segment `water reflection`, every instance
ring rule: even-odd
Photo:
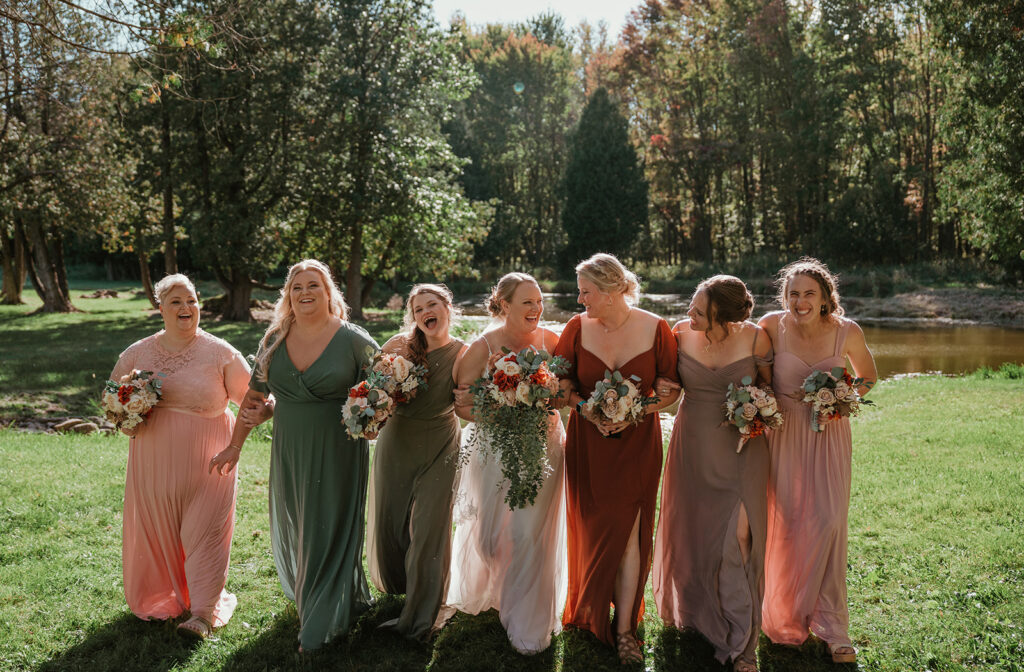
[[[984,366],[995,368],[1006,362],[1024,363],[1024,330],[982,326],[914,326],[905,322],[882,326],[875,324],[862,324],[868,344],[874,354],[880,377],[884,378],[901,373],[933,372],[960,373],[972,371]],[[566,321],[579,310],[575,294],[545,294],[545,319],[542,325],[559,333]],[[648,295],[641,296],[641,307],[664,316],[671,324],[684,316],[689,297],[676,294]],[[465,311],[463,333],[466,338],[483,330],[491,320],[475,308],[481,305],[483,296],[461,301]],[[768,297],[758,297],[758,305],[770,309]]]

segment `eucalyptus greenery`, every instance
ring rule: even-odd
[[[498,366],[473,383],[470,389],[474,401],[473,410],[476,422],[466,448],[476,447],[482,459],[497,457],[501,462],[503,481],[508,483],[505,500],[511,510],[533,505],[545,479],[553,470],[546,454],[548,417],[557,413],[549,407],[549,400],[562,395],[557,389],[557,377],[565,374],[569,365],[564,358],[530,348],[514,353],[507,348],[502,348],[507,357],[499,361]],[[512,392],[511,398],[505,396],[498,384]],[[520,373],[505,374],[501,366]],[[466,451],[462,456],[463,463],[469,460],[470,454]]]

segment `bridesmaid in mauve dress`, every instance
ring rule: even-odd
[[[765,564],[766,588],[763,609],[763,630],[773,642],[797,645],[805,641],[810,631],[826,642],[835,663],[856,662],[856,653],[848,634],[849,620],[846,585],[848,512],[851,486],[852,436],[848,417],[828,422],[821,433],[810,429],[810,408],[799,400],[804,379],[814,370],[826,371],[850,361],[855,376],[866,379],[858,391],[863,395],[873,386],[877,375],[874,361],[858,324],[842,317],[835,278],[824,264],[806,257],[780,270],[780,303],[786,311],[766,314],[760,321],[773,340],[775,356],[774,376],[776,396],[786,419],[782,427],[769,436],[771,466],[768,494],[768,532]]]
[[[670,440],[655,547],[653,579],[655,597],[663,623],[677,628],[694,627],[710,641],[721,664],[731,659],[735,672],[756,672],[756,650],[760,633],[766,518],[766,493],[769,465],[768,447],[764,436],[748,440],[740,452],[736,451],[739,433],[733,425],[723,425],[723,405],[729,384],[740,385],[744,377],[760,382],[771,383],[771,343],[764,330],[747,321],[754,303],[743,282],[731,276],[716,276],[700,283],[690,304],[689,317],[675,327],[679,350],[678,368],[684,393]],[[658,380],[656,390],[661,395],[676,387],[674,383]]]
[[[658,411],[675,400],[677,391],[646,407],[648,416],[638,424],[603,425],[580,414],[579,405],[588,398],[607,370],[619,370],[625,376],[637,375],[641,380],[637,385],[642,395],[650,395],[655,378],[676,379],[677,347],[670,327],[663,319],[633,306],[639,295],[638,281],[613,255],[597,254],[576,266],[580,302],[587,312],[573,317],[566,326],[553,353],[567,359],[571,369],[562,381],[568,402],[572,404],[567,433],[565,456],[569,570],[569,591],[562,624],[588,630],[605,643],[616,646],[622,663],[642,662],[642,651],[634,633],[643,617],[643,592],[650,569],[656,498],[662,463],[662,438]],[[609,616],[610,605],[615,604],[614,628]]]
[[[241,354],[226,342],[199,329],[199,305],[194,287],[186,276],[177,274],[163,278],[155,288],[165,329],[128,347],[121,355],[110,377],[115,380],[135,369],[154,371],[162,380],[163,397],[143,424],[132,430],[127,471],[123,523],[123,572],[125,597],[134,614],[144,619],[169,619],[189,611],[192,617],[177,627],[184,636],[203,638],[230,619],[238,600],[225,590],[234,520],[236,477],[221,479],[208,473],[205,465],[230,437],[234,423],[227,401],[242,401],[250,371]]]
[[[324,263],[307,259],[291,266],[271,323],[261,343],[242,413],[229,446],[211,461],[210,468],[229,473],[238,461],[240,447],[253,425],[274,414],[269,490],[271,546],[279,578],[286,597],[295,601],[298,614],[300,651],[312,651],[347,631],[358,616],[369,607],[371,600],[362,565],[369,442],[349,438],[342,424],[342,405],[350,387],[360,381],[362,368],[369,360],[367,350],[376,351],[377,345],[363,329],[346,321],[347,308]],[[266,398],[273,392],[273,403]]]
[[[466,344],[448,335],[453,308],[451,291],[440,285],[422,284],[413,287],[407,300],[406,332],[396,335],[384,345],[383,351],[398,353],[415,363],[428,366],[428,389],[419,391],[411,401],[396,408],[379,435],[374,454],[369,495],[367,561],[372,582],[384,593],[406,594],[400,617],[381,624],[413,639],[426,639],[432,631],[447,590],[451,549],[452,500],[461,427],[454,411],[452,368]]]

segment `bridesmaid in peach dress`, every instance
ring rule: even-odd
[[[763,630],[773,642],[799,646],[811,633],[826,642],[834,663],[856,662],[856,653],[848,634],[849,620],[846,585],[848,512],[851,486],[852,437],[848,418],[830,421],[821,432],[811,431],[809,407],[799,400],[803,381],[811,372],[851,364],[854,375],[865,379],[858,392],[867,394],[877,377],[874,361],[859,325],[842,317],[836,279],[822,262],[806,257],[781,269],[779,302],[786,310],[765,315],[759,323],[771,336],[775,354],[774,379],[776,396],[786,419],[782,427],[769,436],[771,463],[768,496],[768,533],[765,564],[766,588],[763,610]]]
[[[234,520],[236,477],[224,478],[208,473],[207,464],[230,438],[235,420],[228,408],[228,400],[241,403],[247,388],[250,370],[241,354],[226,342],[199,329],[199,307],[195,288],[186,276],[178,274],[164,277],[155,288],[165,329],[132,345],[122,353],[110,377],[115,380],[135,369],[152,371],[162,378],[163,397],[147,420],[131,432],[123,518],[123,578],[125,595],[130,608],[140,619],[171,619],[189,611],[191,617],[177,627],[182,635],[202,639],[229,620],[238,600],[225,590]]]
[[[763,593],[763,570],[766,529],[766,492],[769,468],[768,444],[763,436],[752,439],[737,453],[738,431],[731,425],[723,426],[723,405],[729,384],[740,385],[744,377],[771,383],[771,344],[766,331],[747,321],[755,302],[740,279],[722,275],[704,280],[696,289],[686,319],[674,327],[679,349],[678,369],[685,395],[677,413],[668,452],[654,555],[654,594],[663,623],[677,628],[694,627],[713,645],[718,662],[732,661],[734,672],[755,672]],[[660,396],[679,388],[677,384],[659,378],[655,387]]]

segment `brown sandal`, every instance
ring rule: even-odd
[[[190,619],[178,625],[176,629],[179,634],[187,638],[198,640],[204,640],[212,634],[213,628],[212,624],[204,618],[197,616],[192,616]]]
[[[756,662],[744,659],[736,659],[733,664],[733,672],[759,672]]]
[[[621,665],[629,665],[644,662],[643,654],[638,641],[630,632],[616,633],[616,641],[619,660]]]
[[[856,663],[857,658],[856,649],[849,643],[832,643],[828,645],[829,650],[833,663],[837,664],[852,663]]]

